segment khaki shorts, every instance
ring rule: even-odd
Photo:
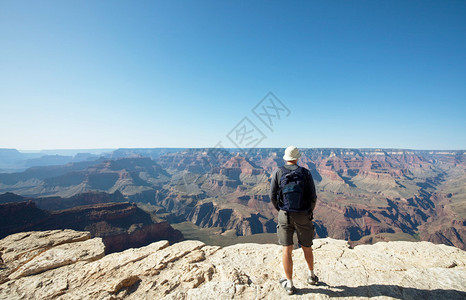
[[[314,226],[311,219],[310,215],[306,213],[288,212],[280,210],[278,214],[278,219],[277,232],[279,244],[285,246],[293,245],[293,237],[295,230],[297,234],[298,241],[301,246],[308,247],[312,246],[313,242],[314,232]],[[289,224],[288,222],[288,218],[287,214],[289,214]]]

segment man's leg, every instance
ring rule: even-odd
[[[277,233],[279,240],[279,244],[283,245],[282,252],[282,261],[285,273],[286,279],[284,278],[280,279],[279,281],[281,285],[286,291],[290,295],[294,294],[297,291],[292,282],[293,270],[292,254],[293,246],[293,238],[294,228],[290,224],[289,219],[285,212],[279,210],[278,218],[278,222]]]
[[[288,280],[292,280],[293,272],[293,268],[292,255],[293,245],[288,245],[290,246],[283,246],[283,250],[282,257],[283,265],[286,277]],[[311,254],[312,256],[312,251]]]
[[[301,244],[307,265],[308,266],[309,274],[307,282],[310,284],[315,285],[318,283],[318,279],[314,272],[314,261],[312,247],[312,242],[314,235],[314,226],[312,222],[311,217],[307,215],[301,215],[296,218],[296,223],[297,223],[296,227],[298,238],[299,243]]]
[[[314,273],[314,264],[312,247],[306,247],[302,246],[303,251],[308,267],[309,271],[309,275],[307,281],[309,284],[313,285],[317,285],[318,283],[318,278]]]
[[[302,247],[304,254],[305,259],[309,270],[312,271],[314,270],[314,265],[313,254],[312,247],[306,247],[302,246]]]

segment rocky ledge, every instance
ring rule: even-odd
[[[171,245],[166,241],[160,241],[141,248],[134,248],[104,256],[104,245],[100,238],[91,239],[89,233],[69,230],[53,230],[40,232],[25,232],[11,235],[0,241],[3,262],[0,271],[0,299],[278,299],[287,297],[278,284],[281,273],[281,249],[280,245],[239,244],[223,248],[206,245],[198,241],[185,241]],[[332,297],[351,298],[375,297],[389,299],[466,299],[466,252],[454,247],[423,242],[380,242],[374,245],[361,245],[351,249],[346,241],[327,238],[315,240],[314,247],[317,273],[322,281],[318,286],[310,286],[305,283],[306,269],[301,249],[294,250],[295,283],[299,293],[290,298],[315,299],[324,299]]]

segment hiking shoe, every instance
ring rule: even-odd
[[[288,295],[294,295],[292,294],[296,293],[296,288],[293,286],[289,286],[287,279],[283,278],[279,280],[280,285],[284,288]]]
[[[317,285],[318,283],[318,278],[315,274],[314,276],[308,276],[307,282],[312,285]]]

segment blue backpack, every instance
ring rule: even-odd
[[[304,167],[299,167],[295,170],[289,170],[283,166],[279,168],[281,169],[282,173],[279,184],[280,190],[280,195],[279,193],[280,200],[278,205],[281,210],[292,212],[308,212],[311,207],[311,203],[304,197],[306,186],[307,171]]]

